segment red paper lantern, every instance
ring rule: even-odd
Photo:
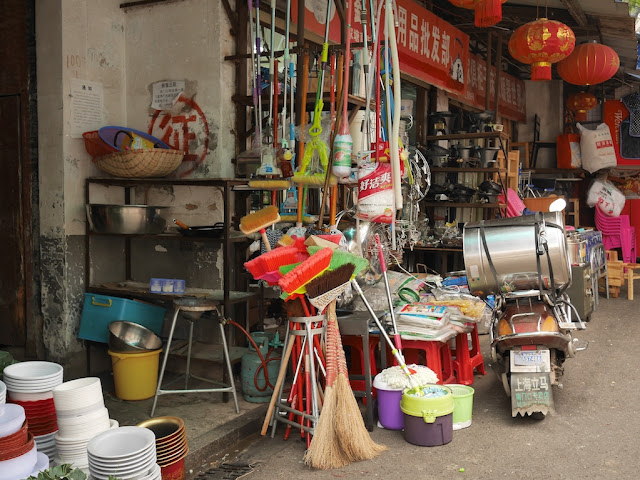
[[[526,24],[518,28],[512,35],[509,42],[509,51],[512,57],[520,62],[532,65],[531,80],[535,81],[544,80],[551,80],[551,64],[561,61],[571,54],[575,46],[575,34],[567,25],[557,21],[542,18]]]
[[[587,112],[597,105],[597,98],[593,94],[586,92],[579,92],[568,97],[566,104],[568,110],[574,112],[574,117],[576,121],[587,121]]]
[[[563,80],[569,83],[577,85],[593,85],[601,83],[609,79],[618,71],[620,64],[619,58],[616,52],[610,47],[595,42],[593,43],[585,43],[576,47],[572,54],[558,64],[558,73]]]
[[[479,27],[488,27],[499,23],[502,19],[502,4],[508,0],[448,0],[454,5],[463,8],[475,10],[475,25]]]

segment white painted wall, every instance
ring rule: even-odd
[[[209,147],[200,164],[187,164],[183,169],[192,169],[191,177],[233,177],[234,139],[233,135],[234,107],[231,98],[235,88],[233,63],[224,61],[224,56],[234,53],[234,41],[229,32],[230,26],[220,2],[205,0],[189,0],[121,10],[121,0],[36,0],[37,74],[38,80],[40,231],[42,250],[42,295],[45,347],[50,359],[63,361],[80,348],[76,338],[84,289],[85,178],[104,174],[96,168],[85,149],[83,139],[71,137],[70,81],[74,78],[102,83],[104,90],[103,125],[121,125],[147,131],[154,111],[150,109],[152,83],[163,80],[186,80],[186,95],[198,105],[209,126]],[[152,199],[162,205],[173,204],[184,220],[192,224],[210,224],[222,217],[220,195],[201,189],[169,189]],[[93,202],[118,203],[122,201],[121,189],[97,189]],[[204,129],[196,125],[188,148],[197,154],[204,143]],[[190,115],[194,113],[181,105],[172,115]],[[220,264],[220,252],[202,264]],[[220,271],[213,278],[208,271],[209,282],[219,281]],[[117,255],[118,248],[103,246],[105,250]]]

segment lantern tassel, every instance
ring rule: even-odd
[[[502,0],[480,0],[476,3],[475,10],[475,26],[483,28],[489,27],[498,23],[502,20]]]
[[[531,81],[542,81],[551,80],[552,76],[551,63],[549,62],[537,62],[532,64],[531,71]]]

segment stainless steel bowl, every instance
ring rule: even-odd
[[[119,353],[131,353],[157,350],[162,347],[162,340],[154,332],[147,328],[134,322],[124,321],[116,321],[109,324],[109,332],[108,346],[111,351]]]
[[[92,231],[100,233],[119,234],[157,234],[163,232],[166,226],[166,219],[162,217],[162,212],[169,207],[138,205],[118,205],[96,204],[87,204],[87,217]]]

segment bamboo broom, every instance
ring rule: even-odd
[[[327,374],[323,408],[317,423],[312,441],[304,457],[305,463],[315,468],[322,469],[340,468],[352,462],[373,459],[387,448],[373,442],[366,428],[356,400],[349,384],[346,361],[337,322],[336,301],[334,300],[327,306],[327,335],[326,348]]]

